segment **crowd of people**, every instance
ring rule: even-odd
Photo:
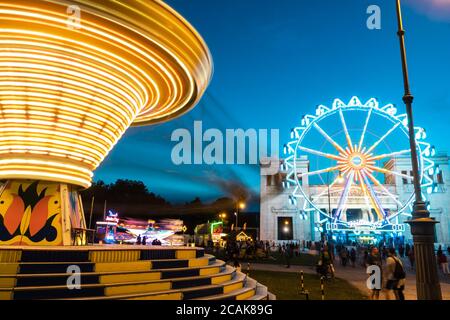
[[[321,249],[319,261],[317,268],[319,273],[325,276],[328,274],[334,275],[334,262],[337,256],[341,266],[344,268],[350,264],[353,268],[359,265],[367,270],[369,266],[374,266],[378,267],[381,275],[380,286],[375,286],[371,290],[371,299],[378,299],[383,288],[387,299],[393,299],[404,300],[404,292],[406,276],[406,271],[405,262],[407,261],[411,272],[415,267],[415,260],[414,245],[406,244],[398,244],[396,248],[391,244],[386,246],[382,241],[377,245],[366,246],[353,242],[344,244],[340,243],[335,244],[331,243],[323,244]],[[436,253],[437,263],[443,275],[449,275],[449,270],[447,256],[440,245]],[[450,247],[448,247],[447,252],[450,256]],[[367,276],[373,276],[372,272]]]
[[[245,241],[228,240],[223,248],[218,242],[214,243],[210,240],[206,246],[206,250],[219,257],[224,256],[224,259],[228,261],[234,259],[241,259],[245,260],[252,259],[270,259],[271,254],[277,253],[280,258],[281,256],[287,268],[290,268],[290,263],[292,258],[298,256],[302,252],[310,252],[310,250],[315,250],[320,247],[320,242],[304,241],[286,241],[282,243],[280,242],[277,243],[273,241],[253,241],[249,240]]]
[[[138,235],[136,239],[136,245],[147,245],[147,236],[140,237],[142,236],[140,235]],[[151,243],[151,245],[162,245],[161,241],[159,239],[155,238]]]
[[[217,243],[210,242],[207,246],[216,255],[220,255],[220,251],[224,252],[225,260],[232,261],[235,267],[240,268],[239,260],[258,259],[264,259],[271,258],[276,252],[282,258],[287,268],[291,268],[291,259],[303,252],[319,256],[315,271],[326,278],[334,278],[335,268],[335,263],[338,259],[340,265],[344,268],[348,267],[352,268],[361,267],[368,271],[369,266],[378,267],[380,276],[380,286],[374,286],[371,290],[370,299],[380,299],[380,292],[384,292],[386,299],[393,299],[404,300],[404,292],[406,281],[406,264],[412,272],[415,268],[415,258],[414,245],[407,243],[387,243],[382,241],[375,245],[366,245],[354,242],[343,243],[339,242],[315,241],[285,241],[281,242],[267,241],[239,241],[229,240],[223,248]],[[450,274],[447,258],[450,253],[450,246],[446,249],[447,255],[440,245],[436,253],[438,267],[444,275]],[[371,272],[368,277],[374,276]]]

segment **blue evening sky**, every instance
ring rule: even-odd
[[[347,101],[355,95],[364,101],[374,96],[382,103],[394,103],[403,114],[404,108],[402,101],[403,90],[394,1],[373,0],[168,0],[169,4],[185,17],[200,33],[210,48],[214,61],[214,75],[206,94],[199,105],[189,113],[171,122],[150,127],[130,128],[95,173],[94,179],[112,182],[119,178],[137,179],[145,182],[150,190],[174,202],[190,201],[197,196],[206,201],[239,193],[240,187],[247,188],[255,210],[259,188],[259,168],[255,165],[174,165],[171,161],[171,151],[175,143],[170,141],[171,132],[178,128],[186,128],[192,132],[194,120],[202,120],[204,129],[211,128],[280,129],[280,148],[289,138],[290,129],[298,124],[302,115],[315,112],[315,106],[319,104],[330,105],[335,97]],[[430,142],[442,151],[450,151],[449,129],[450,107],[450,4],[443,8],[435,8],[422,4],[426,1],[404,0],[403,9],[412,91],[415,96],[414,111],[416,125],[426,128]],[[369,30],[366,26],[368,5],[378,5],[381,9],[381,30]]]

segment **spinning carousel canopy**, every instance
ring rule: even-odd
[[[1,0],[0,8],[0,179],[39,179],[64,182],[86,187],[90,185],[93,171],[101,162],[129,126],[147,125],[170,120],[188,111],[199,101],[209,82],[212,72],[212,61],[208,48],[200,36],[187,21],[162,1],[140,0]]]

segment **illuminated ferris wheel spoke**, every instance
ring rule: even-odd
[[[372,207],[369,200],[368,190],[365,190],[364,188],[363,193],[365,195],[364,200],[366,207],[367,211],[368,209],[370,219],[373,220],[374,220],[373,218]]]
[[[338,191],[342,191],[343,189],[344,188],[335,189],[335,190],[331,190],[332,187],[338,182],[339,178],[336,178],[329,186],[330,190],[330,194],[332,191],[334,192]],[[316,198],[317,196],[318,198],[322,196],[326,193],[328,193],[328,188],[325,188],[324,190],[317,195],[316,194]]]
[[[342,109],[339,109],[339,114],[342,125],[346,138],[350,153],[351,152],[353,152],[353,144],[347,128],[346,122],[343,115]]]
[[[371,171],[375,171],[386,174],[392,174],[406,179],[413,180],[413,176],[408,175],[396,172],[385,168],[381,168],[373,165],[368,165],[367,168],[373,170]]]
[[[399,151],[385,154],[383,154],[376,156],[372,156],[368,158],[368,160],[373,161],[378,160],[389,157],[393,157],[408,153],[410,153],[410,149],[406,149],[406,150]]]
[[[339,165],[337,166],[331,167],[319,170],[307,172],[299,174],[298,175],[299,177],[308,176],[317,175],[323,173],[335,171],[339,171],[341,168],[341,166]]]
[[[336,142],[316,123],[313,124],[313,125],[324,138],[329,142],[341,153],[345,155],[348,153]]]
[[[361,173],[363,180],[362,182],[366,185],[367,189],[368,189],[370,198],[373,204],[374,208],[377,213],[379,217],[379,219],[382,219],[386,217],[386,214],[377,196],[376,195],[374,190],[367,177],[365,173]]]
[[[402,123],[398,122],[400,123],[397,123],[389,130],[366,151],[366,153],[370,153],[371,152],[388,136]]]
[[[370,197],[369,192],[366,186],[362,180],[362,178],[360,172],[357,173],[357,174],[359,177],[360,185],[360,189],[362,190],[364,197],[365,195],[364,199],[367,209],[371,212],[372,207],[369,200]]]
[[[335,160],[340,161],[345,161],[345,158],[336,155],[330,154],[315,150],[300,146],[297,148],[308,153],[314,154],[320,156]]]
[[[369,109],[365,122],[365,123],[360,139],[358,147],[358,149],[361,153],[362,150],[361,150],[363,146],[363,142],[365,137],[365,133],[366,133],[369,121],[370,118],[372,113],[372,109]]]
[[[354,172],[350,172],[349,176],[348,177],[345,182],[345,185],[344,190],[342,193],[338,204],[338,208],[337,208],[335,220],[340,218],[340,216],[342,212],[347,201],[350,190],[353,183],[354,177]]]
[[[402,206],[402,202],[401,204],[396,197],[377,179],[370,173],[366,171],[364,171],[365,173],[369,178],[369,179],[373,181],[375,185],[380,187],[384,192],[387,195],[392,199],[399,205]]]

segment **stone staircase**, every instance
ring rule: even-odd
[[[211,255],[205,255],[203,248],[181,247],[105,246],[89,246],[87,247],[42,247],[0,248],[0,300],[61,299],[92,300],[117,299],[136,300],[188,300],[192,299],[205,300],[262,300],[274,298],[264,286]],[[77,285],[74,272],[79,272],[79,287],[71,289],[66,284]]]

